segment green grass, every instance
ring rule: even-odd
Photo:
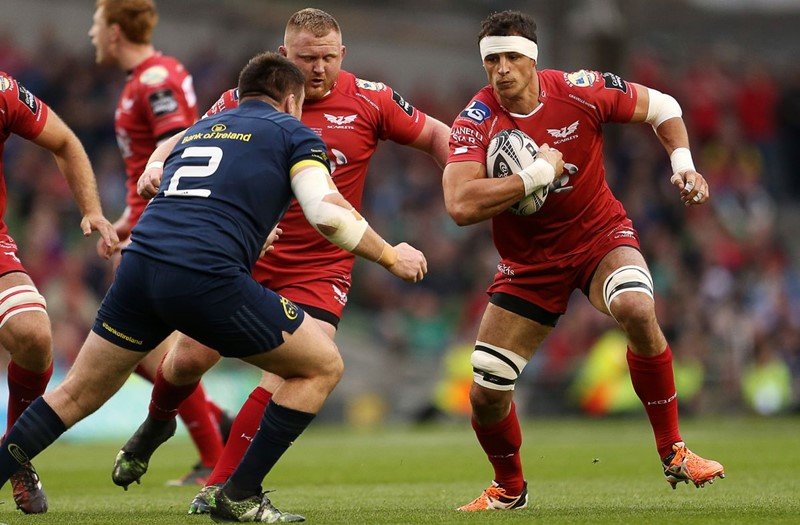
[[[271,497],[278,508],[304,514],[312,524],[501,523],[667,523],[671,524],[800,523],[800,419],[756,419],[697,420],[684,422],[683,433],[692,449],[724,463],[729,477],[701,490],[682,484],[674,492],[662,478],[648,424],[643,420],[534,420],[525,425],[524,464],[531,494],[529,510],[462,515],[451,510],[477,496],[492,478],[490,469],[468,424],[417,429],[397,428],[361,432],[347,428],[316,426],[303,436],[268,477],[267,486],[278,489]],[[50,512],[42,516],[25,516],[14,510],[9,487],[3,488],[0,522],[8,524],[159,524],[210,523],[209,517],[184,515],[196,489],[164,487],[165,480],[181,475],[194,460],[193,448],[186,440],[167,444],[156,455],[143,483],[125,492],[110,482],[110,468],[119,444],[56,444],[35,460],[50,497]]]

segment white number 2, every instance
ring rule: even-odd
[[[221,148],[214,146],[212,147],[190,147],[186,148],[181,156],[183,158],[207,158],[209,162],[205,165],[197,166],[183,166],[177,169],[172,178],[168,188],[164,191],[164,195],[168,197],[176,196],[181,197],[210,197],[211,191],[207,189],[179,189],[178,186],[182,178],[196,178],[207,177],[213,174],[218,168],[222,158],[223,152]]]

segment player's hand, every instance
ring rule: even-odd
[[[549,147],[549,145],[545,143],[540,146],[536,155],[537,158],[541,158],[548,162],[555,169],[555,178],[558,178],[562,174],[564,167],[563,155],[559,150]]]
[[[570,192],[573,188],[573,186],[569,185],[570,177],[575,175],[578,173],[578,169],[576,165],[569,163],[564,163],[564,171],[561,176],[556,177],[548,186],[548,192],[553,193]]]
[[[81,226],[84,236],[89,236],[94,231],[99,232],[100,236],[98,240],[97,247],[98,254],[105,259],[109,259],[113,253],[119,240],[115,227],[101,214],[88,214],[81,219]]]
[[[259,258],[264,256],[267,253],[274,250],[274,242],[278,240],[279,236],[283,233],[282,229],[281,229],[276,226],[270,233],[267,238],[265,243],[262,248],[260,253]]]
[[[680,190],[681,201],[687,206],[704,204],[710,197],[708,184],[702,175],[692,169],[684,172],[674,174],[669,181]]]
[[[145,170],[137,181],[137,193],[142,197],[146,199],[150,199],[156,195],[158,191],[163,173],[163,167],[150,167],[145,169]]]
[[[423,253],[405,242],[393,246],[397,255],[397,261],[392,265],[387,268],[392,274],[408,282],[416,283],[422,280],[427,272],[427,262]]]

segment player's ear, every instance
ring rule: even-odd
[[[283,45],[281,45],[280,47],[279,45],[278,53],[284,57],[286,57],[288,56],[287,52],[287,48]]]
[[[346,50],[347,52],[346,46],[342,45],[341,48],[341,55],[342,59],[344,59],[346,55]]]

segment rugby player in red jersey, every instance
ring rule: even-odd
[[[18,256],[17,246],[4,221],[7,200],[2,158],[5,141],[14,133],[52,152],[61,171],[67,180],[82,214],[81,228],[86,236],[95,230],[100,232],[99,248],[103,257],[109,258],[118,241],[114,228],[103,216],[95,179],[88,157],[77,137],[51,109],[9,75],[0,70],[0,344],[11,356],[7,371],[8,390],[7,431],[12,426],[22,412],[37,398],[43,394],[53,371],[52,340],[50,323],[45,309],[46,303],[29,276]],[[26,513],[45,513],[48,507],[47,498],[36,471],[28,460],[11,478],[14,501],[19,509]]]
[[[581,289],[595,308],[613,318],[628,337],[627,356],[632,382],[652,425],[664,473],[673,487],[681,480],[700,486],[724,475],[722,464],[699,457],[686,448],[678,428],[677,396],[673,378],[671,350],[656,320],[652,279],[639,248],[638,235],[620,202],[613,196],[604,178],[602,124],[608,122],[646,122],[652,125],[672,161],[672,181],[686,206],[702,205],[709,197],[708,185],[692,164],[687,133],[678,103],[669,95],[625,81],[615,74],[583,70],[571,73],[553,70],[537,70],[536,25],[530,16],[512,10],[493,14],[483,21],[479,36],[481,56],[490,84],[479,91],[456,119],[451,130],[450,153],[443,177],[446,208],[457,224],[468,225],[492,218],[493,238],[501,258],[471,358],[475,377],[470,393],[473,429],[495,472],[493,483],[478,498],[458,510],[467,511],[525,508],[528,492],[520,460],[521,432],[513,401],[514,385],[519,374],[564,312],[573,289]],[[487,178],[487,146],[494,135],[504,129],[520,129],[541,146],[539,158],[516,174],[502,178]],[[560,176],[564,160],[576,165],[580,171],[568,181],[572,191],[551,192],[538,212],[523,217],[507,210],[515,203]]]
[[[380,140],[390,140],[429,153],[442,167],[447,157],[448,127],[415,108],[398,93],[384,83],[364,80],[340,68],[346,53],[339,24],[331,15],[321,10],[309,8],[294,13],[287,23],[283,45],[279,51],[299,67],[306,77],[302,121],[321,136],[328,149],[333,179],[344,197],[360,211],[368,164]],[[253,272],[255,279],[296,303],[317,320],[327,335],[333,340],[346,302],[351,283],[353,256],[329,243],[308,225],[298,204],[294,201],[279,224],[282,232],[272,251],[258,262]],[[236,418],[223,454],[203,491],[192,502],[190,513],[207,512],[213,485],[223,483],[235,469],[248,446],[266,405],[283,380],[265,373],[260,384],[250,395]],[[161,406],[173,404],[178,397],[170,400],[165,385],[172,383],[169,390],[177,392],[197,370],[207,370],[219,359],[219,355],[182,336],[165,361],[154,390],[153,402]],[[166,143],[151,159],[156,165],[145,172],[140,181],[140,189],[147,198],[154,195],[160,182],[160,163],[172,148]],[[230,89],[208,111],[209,116],[238,105],[238,93]],[[146,446],[139,444],[137,454],[149,458],[158,443],[152,442]],[[130,473],[125,479],[138,478],[145,470]],[[134,443],[128,442],[122,451],[133,448]]]
[[[120,248],[128,244],[131,230],[141,215],[148,202],[136,193],[137,179],[144,169],[149,156],[159,143],[188,127],[197,120],[197,109],[192,77],[178,60],[155,50],[151,42],[151,35],[158,18],[155,3],[151,0],[98,0],[89,35],[96,50],[96,63],[115,66],[127,72],[127,79],[115,112],[115,130],[118,144],[125,164],[127,197],[126,208],[114,225],[121,241]],[[187,475],[178,480],[170,481],[170,485],[203,484],[222,453],[223,438],[218,427],[219,421],[228,418],[221,409],[207,399],[200,384],[178,410],[200,454],[200,460]],[[169,340],[144,359],[137,369],[138,374],[150,381],[154,381],[158,367],[169,345]],[[115,255],[115,266],[119,261],[119,255]]]

